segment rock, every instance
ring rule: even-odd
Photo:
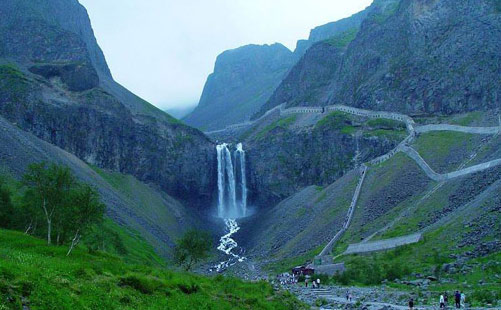
[[[444,0],[440,1],[374,1],[358,33],[341,54],[324,53],[325,58],[297,64],[260,112],[288,101],[288,106],[317,105],[339,103],[376,110],[386,110],[410,113],[432,113],[449,114],[484,109],[496,109],[498,104],[488,98],[498,96],[501,86],[501,78],[490,59],[500,59],[501,52],[499,40],[488,40],[492,32],[500,24],[498,10],[493,1],[483,0],[479,3],[471,0],[464,1]],[[329,74],[321,75],[317,65],[323,62],[330,64]],[[469,65],[472,58],[476,60],[474,65]],[[316,84],[306,88],[314,79]]]

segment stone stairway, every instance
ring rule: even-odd
[[[353,196],[350,206],[348,210],[347,216],[342,228],[330,241],[324,248],[318,256],[326,256],[330,254],[332,250],[335,243],[340,239],[343,234],[348,228],[351,223],[356,205],[358,201],[363,183],[365,179],[367,172],[368,168],[366,165],[362,165],[360,169],[360,178]]]

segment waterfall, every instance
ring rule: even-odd
[[[247,191],[245,165],[245,152],[241,143],[238,144],[236,149],[233,154],[233,159],[229,144],[224,143],[216,146],[218,166],[218,217],[227,219],[230,218],[239,218],[247,215]],[[237,195],[237,183],[238,185],[238,198]]]
[[[244,152],[242,143],[239,143],[235,152],[235,159],[238,155],[240,162],[240,174],[241,180],[240,184],[241,188],[241,199],[240,204],[241,208],[241,212],[245,217],[247,213],[247,193],[246,178],[246,174],[245,167],[246,169],[245,156],[245,150]]]
[[[227,258],[209,270],[214,271],[221,272],[239,262],[243,262],[246,258],[242,256],[243,250],[232,237],[240,228],[236,219],[247,215],[247,196],[245,152],[241,143],[237,144],[235,151],[233,153],[233,158],[228,144],[224,143],[216,146],[218,175],[217,179],[218,185],[218,217],[224,219],[226,233],[220,239],[217,249],[223,253]]]

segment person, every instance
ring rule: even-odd
[[[444,292],[444,297],[445,307],[447,310],[448,304],[448,297],[447,292]]]
[[[456,291],[455,296],[455,304],[457,309],[459,309],[461,306],[461,295],[459,291]]]
[[[445,308],[445,304],[444,295],[440,295],[439,304],[440,302],[440,309],[444,309]]]
[[[461,299],[460,297],[461,305],[464,307],[466,307],[465,302],[465,297],[466,299],[464,292],[461,292]]]
[[[347,291],[346,294],[346,300],[348,303],[349,299],[349,291]]]
[[[349,300],[351,303],[352,299],[352,295],[350,292],[349,296]]]
[[[414,301],[412,297],[409,301],[409,310],[413,310],[414,306]]]
[[[317,282],[317,288],[320,288],[320,280],[318,277]]]
[[[305,286],[307,289],[308,285],[308,280],[306,277],[305,282]]]

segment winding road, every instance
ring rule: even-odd
[[[415,122],[410,116],[398,113],[382,111],[374,111],[361,109],[343,105],[334,105],[322,107],[296,107],[285,109],[285,103],[268,111],[258,119],[228,126],[224,129],[208,132],[204,132],[208,135],[236,129],[250,127],[257,123],[269,115],[277,111],[283,116],[295,114],[321,114],[333,111],[338,111],[363,117],[389,119],[404,122],[409,134],[398,146],[386,154],[374,159],[367,163],[361,165],[360,171],[360,178],[354,194],[343,226],[323,249],[319,256],[325,256],[329,255],[337,241],[339,240],[350,225],[361,191],[362,186],[370,165],[375,165],[380,164],[393,157],[397,153],[402,152],[415,161],[429,178],[440,183],[432,190],[435,191],[442,186],[444,182],[453,179],[489,169],[501,165],[501,158],[469,167],[456,170],[448,173],[442,174],[435,172],[421,156],[419,153],[410,146],[418,134],[436,131],[451,131],[471,134],[494,135],[499,135],[501,132],[501,117],[499,126],[491,127],[473,127],[445,124],[432,124],[417,126]],[[370,236],[368,240],[374,237]]]

